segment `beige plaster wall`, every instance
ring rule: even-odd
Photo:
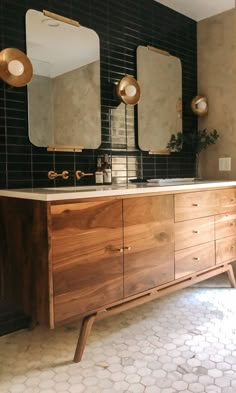
[[[207,96],[209,103],[209,114],[205,117],[199,120],[199,129],[206,128],[211,129],[215,127],[220,134],[220,138],[214,146],[211,146],[202,154],[201,161],[202,174],[204,178],[221,179],[236,179],[236,10],[234,9],[204,20],[198,23],[198,92]],[[229,172],[220,172],[218,168],[218,161],[219,157],[232,157],[232,170]]]

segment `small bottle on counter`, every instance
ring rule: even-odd
[[[103,184],[103,171],[102,167],[101,158],[97,158],[97,168],[95,174],[95,184]]]
[[[107,185],[113,184],[112,183],[112,171],[110,162],[110,158],[107,153],[106,155],[105,153],[104,157],[103,170],[103,183]]]

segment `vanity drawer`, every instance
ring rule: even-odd
[[[236,235],[236,213],[232,214],[227,214],[217,215],[215,218],[215,227],[216,239],[224,238],[230,236]]]
[[[175,279],[178,279],[192,273],[200,271],[215,265],[215,246],[214,242],[207,243],[192,247],[179,251],[175,251]]]
[[[209,216],[214,215],[218,213],[216,205],[217,200],[217,196],[215,191],[204,191],[200,192],[196,192],[180,194],[175,195],[175,222],[189,220],[197,218]]]
[[[226,238],[217,240],[216,243],[216,263],[218,264],[223,262],[228,261],[235,259],[236,259],[236,236]]]
[[[218,214],[223,213],[233,212],[235,211],[236,213],[236,188],[232,188],[234,189],[218,190],[217,193],[217,198]]]
[[[214,239],[214,217],[207,217],[203,218],[175,223],[175,250],[179,250],[190,247],[215,240]]]

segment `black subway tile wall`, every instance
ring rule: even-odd
[[[179,177],[192,177],[194,173],[194,155],[190,152],[184,151],[166,156],[151,156],[139,149],[137,143],[137,108],[123,105],[117,109],[117,101],[114,96],[114,83],[127,74],[136,76],[136,48],[140,45],[152,45],[170,52],[181,59],[183,74],[183,127],[185,133],[197,131],[197,119],[190,112],[189,103],[197,91],[196,22],[152,0],[33,0],[0,0],[0,49],[14,47],[25,51],[25,13],[30,8],[41,10],[46,9],[79,21],[82,25],[94,29],[100,37],[101,57],[101,121],[102,143],[98,150],[86,150],[81,153],[69,153],[47,152],[46,148],[37,148],[30,143],[28,136],[27,111],[27,89],[10,87],[0,80],[0,188],[48,187],[62,185],[93,184],[94,178],[90,177],[77,181],[72,177],[67,180],[50,181],[47,177],[48,170],[69,170],[72,174],[77,169],[94,173],[97,157],[107,153],[112,154],[113,172],[113,182],[126,183],[129,178],[140,177],[150,178]]]

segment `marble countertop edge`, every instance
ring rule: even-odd
[[[133,195],[138,194],[159,193],[181,191],[191,191],[225,187],[236,187],[236,181],[215,181],[199,181],[191,183],[162,185],[161,186],[154,183],[145,183],[122,185],[100,186],[84,186],[70,187],[46,188],[11,189],[0,190],[0,196],[5,197],[45,201],[54,201],[75,199],[92,198],[111,196]]]

